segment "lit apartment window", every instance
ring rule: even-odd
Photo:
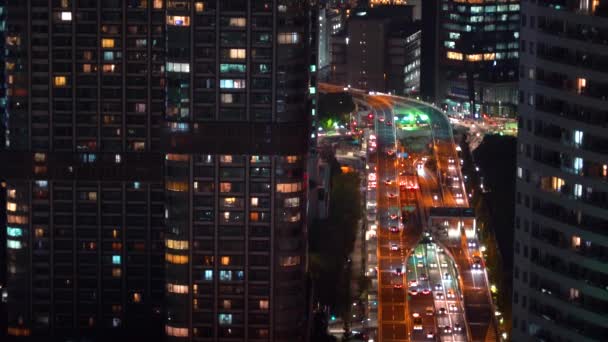
[[[220,88],[223,89],[244,89],[246,86],[246,81],[243,79],[221,79],[220,82]]]
[[[279,33],[278,38],[278,43],[281,44],[295,44],[299,43],[300,39],[299,37],[299,33],[295,32],[291,32],[289,33]]]
[[[286,198],[284,201],[284,207],[299,207],[300,205],[300,198],[298,197],[295,197],[291,198]]]
[[[140,303],[142,301],[142,297],[141,293],[135,292],[132,295],[132,301],[135,303]]]
[[[7,215],[7,222],[13,224],[27,224],[28,222],[28,218],[27,216],[17,215]]]
[[[8,227],[7,225],[7,235],[10,237],[18,237],[22,236],[22,229],[20,228]]]
[[[189,73],[190,71],[190,64],[188,63],[181,63],[167,62],[166,67],[166,71],[169,72]]]
[[[112,258],[112,264],[116,265],[120,265],[121,263],[121,256],[119,255],[113,255]]]
[[[259,198],[257,197],[252,197],[251,200],[251,206],[254,207],[258,207],[259,205]]]
[[[575,157],[573,161],[573,167],[574,171],[576,174],[580,174],[583,168],[583,159],[579,157]]]
[[[205,270],[204,273],[204,280],[208,281],[212,281],[213,279],[213,270]]]
[[[72,13],[70,12],[64,12],[66,11],[62,12],[61,11],[60,18],[63,21],[72,21]]]
[[[67,83],[67,79],[66,76],[55,76],[54,79],[54,86],[57,87],[65,87]]]
[[[165,256],[165,260],[170,263],[173,264],[187,264],[188,262],[188,256],[184,255],[179,255],[168,253],[166,253]]]
[[[220,95],[221,99],[221,103],[226,104],[232,104],[233,102],[233,94],[227,93]]]
[[[228,325],[232,324],[232,314],[219,314],[219,324],[222,325]]]
[[[116,278],[117,278],[121,277],[122,273],[121,268],[113,268],[112,271],[112,276]]]
[[[245,73],[246,71],[246,65],[244,64],[223,63],[222,63],[220,65],[220,72],[223,73]]]
[[[573,135],[574,137],[574,144],[577,146],[581,146],[583,142],[583,132],[578,130],[575,130]]]
[[[299,159],[299,157],[297,156],[287,156],[285,159],[287,163],[291,164],[296,163]]]
[[[167,336],[178,337],[188,337],[188,328],[180,328],[167,325],[165,327],[165,331],[167,335]]]
[[[232,271],[230,270],[220,270],[220,274],[219,277],[220,281],[231,281],[232,279]]]
[[[294,183],[283,183],[277,184],[277,192],[282,193],[290,193],[300,191],[302,190],[302,184],[301,182],[298,182]]]
[[[262,310],[268,310],[269,308],[269,301],[267,300],[260,300],[259,303],[259,308]]]
[[[227,182],[224,182],[220,183],[220,192],[225,193],[231,192],[232,188],[232,183]]]
[[[144,103],[136,103],[135,107],[135,111],[138,113],[145,113],[146,111],[146,104]]]
[[[92,69],[91,66],[91,64],[83,64],[82,69],[83,72],[86,73],[90,73]]]
[[[167,291],[170,293],[183,294],[187,294],[189,291],[189,287],[186,285],[181,285],[168,283],[167,286]]]
[[[102,48],[113,48],[115,47],[115,43],[114,39],[108,38],[103,38],[102,41]]]
[[[188,183],[186,182],[172,181],[166,181],[165,186],[166,190],[171,191],[179,192],[183,192],[188,191]]]
[[[17,210],[17,204],[12,202],[7,202],[6,206],[6,210],[9,211],[13,212]]]
[[[450,51],[447,52],[447,57],[448,59],[459,60],[463,60],[463,54],[461,53]]]
[[[563,179],[556,177],[551,177],[551,186],[553,191],[560,192],[562,188],[565,184],[565,182]]]
[[[572,236],[571,241],[571,245],[573,249],[579,249],[581,245],[581,238],[578,236]]]
[[[22,245],[21,241],[8,239],[6,240],[7,248],[12,249],[21,249],[22,247]]]
[[[204,12],[205,8],[204,3],[202,2],[196,2],[195,5],[195,11],[198,13]]]
[[[577,198],[581,198],[582,196],[582,189],[583,189],[581,184],[575,184],[574,187],[574,197]]]
[[[229,26],[234,27],[245,27],[246,25],[246,18],[240,17],[236,17],[238,18],[230,18],[229,21]]]
[[[577,78],[576,86],[577,88],[577,92],[578,94],[582,94],[585,90],[586,86],[586,79],[584,78]]]
[[[174,161],[187,162],[189,159],[189,155],[185,154],[167,154],[165,158],[170,161]]]
[[[167,16],[167,24],[173,26],[190,26],[190,17],[188,16]]]
[[[187,250],[189,247],[189,242],[185,240],[179,240],[167,239],[166,242],[166,247],[170,249],[181,250]]]
[[[471,55],[467,55],[466,57],[468,61],[472,61],[474,62],[481,61],[482,59],[482,54],[473,54]]]
[[[103,67],[103,72],[106,73],[111,73],[115,72],[116,67],[115,64],[104,64]]]
[[[246,57],[246,49],[238,49],[234,48],[229,50],[229,58],[232,59],[245,59]]]
[[[165,0],[154,0],[153,3],[153,8],[156,9],[162,9],[163,7],[163,1]]]
[[[230,265],[230,257],[228,256],[222,256],[220,260],[221,264],[222,265],[226,266]]]
[[[222,308],[227,310],[231,309],[231,307],[232,301],[228,299],[224,299],[222,302]]]

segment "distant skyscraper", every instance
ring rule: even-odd
[[[167,1],[166,109],[163,136],[165,157],[166,220],[167,224],[166,247],[166,320],[164,329],[170,341],[303,341],[306,335],[307,305],[305,269],[307,244],[305,227],[307,178],[305,174],[310,118],[315,114],[312,102],[316,89],[309,76],[317,71],[316,58],[311,49],[311,12],[307,1],[277,0],[241,0],[195,1]]]
[[[519,127],[514,255],[513,318],[512,341],[605,341],[608,331],[608,150],[608,7],[605,1],[582,1],[576,2],[540,1],[536,2],[522,2],[521,37]]]
[[[162,335],[160,314],[164,289],[163,245],[164,241],[162,169],[159,129],[163,111],[163,79],[165,43],[163,1],[134,0],[14,0],[6,5],[5,59],[7,96],[1,171],[7,180],[7,213],[6,242],[8,335],[37,337],[43,340],[92,339],[108,340],[110,336],[136,335],[142,339]]]
[[[439,25],[438,31],[439,71],[438,97],[436,101],[443,103],[449,114],[468,112],[472,116],[484,114],[493,115],[514,115],[516,111],[519,44],[519,0],[499,1],[487,0],[462,1],[458,0],[441,0],[437,9]],[[433,21],[433,18],[425,18],[426,21]],[[475,106],[474,111],[469,107]]]

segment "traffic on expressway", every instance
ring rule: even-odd
[[[349,91],[360,111],[367,111],[374,121],[373,128],[365,132],[368,169],[367,179],[373,179],[373,190],[377,196],[374,211],[378,223],[374,225],[377,249],[377,341],[499,341],[498,332],[486,274],[476,235],[475,220],[437,213],[444,209],[468,209],[469,203],[460,168],[460,161],[449,122],[443,113],[430,105],[414,100],[381,94],[371,95],[365,92],[322,84],[320,90],[326,92]],[[422,128],[412,130],[412,122]]]

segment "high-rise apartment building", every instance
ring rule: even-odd
[[[306,339],[307,306],[306,275],[306,232],[305,227],[307,178],[305,173],[310,119],[315,113],[312,104],[316,90],[310,78],[317,68],[310,38],[311,13],[308,1],[278,0],[214,0],[210,1],[175,0],[166,2],[166,124],[163,128],[163,150],[167,152],[165,160],[166,218],[166,319],[164,328],[169,341],[298,341]]]
[[[502,116],[512,116],[516,114],[517,98],[517,72],[519,49],[519,18],[520,0],[441,0],[437,11],[439,28],[436,42],[438,46],[439,78],[436,101],[442,104],[449,114],[465,114],[478,119],[482,114]],[[426,25],[432,22],[432,18],[424,18]]]
[[[135,335],[142,339],[162,335],[162,302],[165,289],[162,156],[159,152],[164,86],[165,21],[163,1],[141,0],[10,0],[3,9],[6,15],[5,38],[6,110],[3,114],[4,134],[1,171],[7,182],[7,212],[6,243],[8,336],[28,336],[42,340],[92,339],[107,340],[112,336]]]
[[[608,5],[605,1],[572,1],[540,0],[522,2],[519,127],[514,255],[513,318],[512,341],[605,341],[608,334],[608,202]]]

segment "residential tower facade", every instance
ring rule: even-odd
[[[519,126],[514,256],[513,319],[512,340],[517,341],[604,341],[608,333],[608,265],[606,258],[608,254],[608,148],[608,12],[605,2],[591,1],[559,2],[561,1],[522,1],[522,23],[521,38]]]

